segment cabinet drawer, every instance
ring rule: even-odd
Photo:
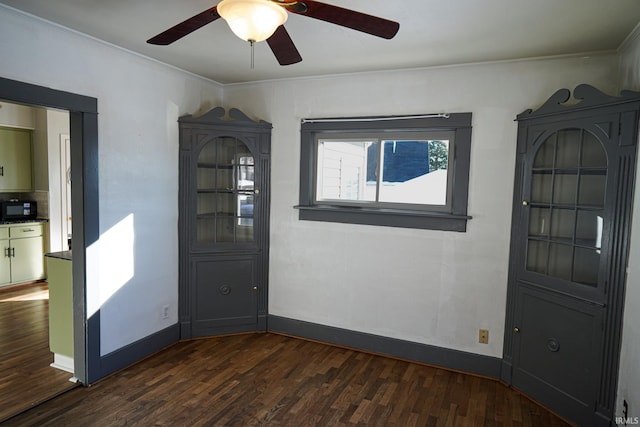
[[[36,237],[42,235],[42,225],[38,224],[34,225],[13,226],[9,228],[10,232],[10,239],[21,238]]]
[[[0,239],[8,239],[9,237],[9,228],[7,227],[0,227]]]

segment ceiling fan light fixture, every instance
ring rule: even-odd
[[[219,14],[228,24],[234,34],[243,40],[257,42],[267,40],[276,30],[276,29],[286,21],[288,16],[287,12],[284,8],[269,0],[222,0],[217,6],[217,10]]]

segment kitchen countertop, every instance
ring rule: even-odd
[[[18,224],[39,223],[44,223],[48,222],[48,219],[30,219],[26,220],[16,220],[0,221],[0,225],[10,225]]]
[[[43,256],[47,257],[60,259],[72,261],[72,251],[70,250],[68,251],[64,251],[49,253],[47,253]]]

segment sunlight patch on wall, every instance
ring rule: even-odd
[[[99,298],[87,298],[87,312],[89,317],[96,313],[106,302],[134,277],[134,214],[130,214],[101,235],[99,240],[88,248],[87,252],[90,258],[99,259]],[[98,258],[93,258],[99,254]]]

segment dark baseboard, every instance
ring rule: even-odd
[[[101,378],[135,363],[179,341],[180,337],[180,325],[177,323],[142,339],[112,352],[100,358],[100,378]]]
[[[501,373],[500,378],[505,384],[509,384],[509,386],[512,382],[512,363],[509,361],[503,359],[501,362]]]
[[[278,316],[268,315],[268,331],[317,341],[382,355],[404,359],[436,366],[452,370],[459,371],[496,379],[500,378],[502,360],[498,358],[397,339],[318,324]]]

